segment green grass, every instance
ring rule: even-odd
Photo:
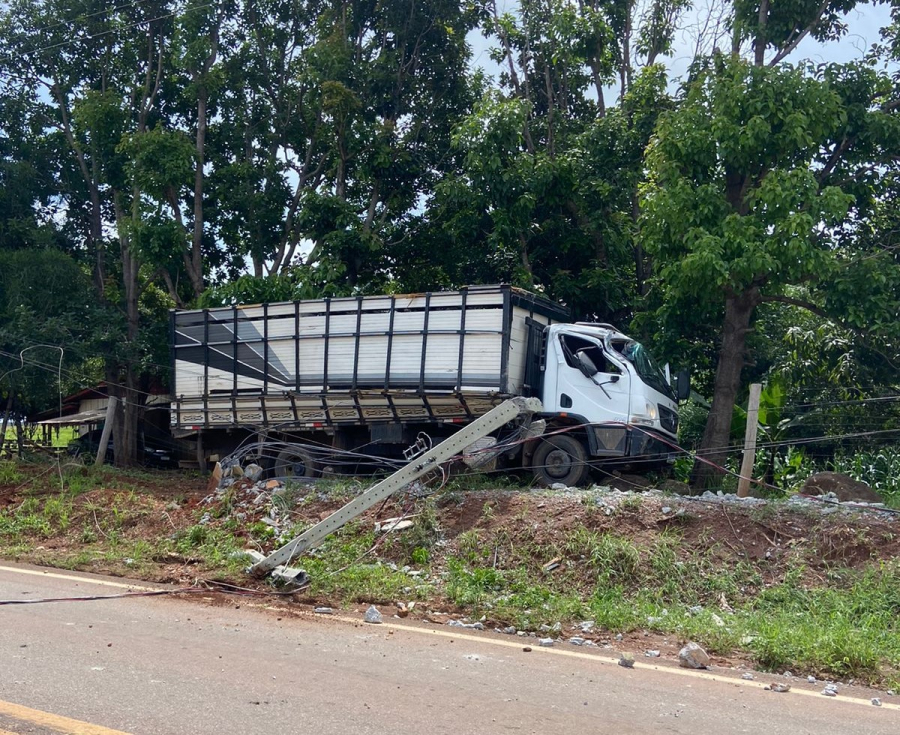
[[[597,508],[585,504],[583,522],[548,541],[526,515],[498,519],[500,504],[484,503],[475,527],[456,535],[448,549],[441,540],[440,512],[434,498],[418,502],[411,529],[378,537],[369,522],[350,523],[296,563],[310,574],[309,597],[337,606],[356,603],[389,604],[413,600],[454,607],[462,614],[535,632],[543,626],[590,620],[609,634],[646,630],[670,637],[675,642],[693,639],[715,654],[747,653],[762,668],[860,679],[892,686],[900,684],[900,560],[856,570],[818,567],[814,576],[799,566],[775,577],[766,562],[721,562],[730,555],[712,539],[688,547],[678,527],[634,537],[591,527]],[[76,569],[113,570],[138,576],[151,575],[171,556],[188,565],[193,575],[242,583],[246,561],[234,553],[249,546],[270,549],[279,544],[270,525],[259,523],[246,526],[228,514],[200,523],[206,507],[196,510],[193,524],[146,539],[132,533],[152,512],[139,485],[153,475],[107,469],[67,468],[64,474],[65,492],[52,492],[59,480],[52,472],[28,487],[34,494],[0,512],[0,554]],[[328,496],[344,497],[358,493],[361,483],[332,483]],[[66,534],[71,551],[39,550],[45,540]],[[773,520],[774,508],[754,508],[750,516],[764,522]],[[288,501],[302,506],[314,497],[300,489]],[[17,465],[0,464],[0,477],[20,472]],[[116,487],[115,494],[83,497],[94,489]],[[561,566],[545,572],[544,564],[559,557]],[[424,572],[418,577],[403,572],[404,564]],[[304,530],[301,522],[288,532],[291,537]]]

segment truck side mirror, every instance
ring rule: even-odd
[[[684,401],[688,399],[691,393],[690,378],[690,374],[688,370],[680,370],[675,376],[675,390],[678,401]]]
[[[579,369],[586,377],[591,378],[599,372],[599,370],[591,359],[584,350],[576,352],[575,356]]]

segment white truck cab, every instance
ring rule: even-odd
[[[620,458],[634,464],[665,464],[673,453],[678,425],[677,397],[663,370],[644,346],[607,324],[577,323],[573,324],[553,324],[545,328],[545,353],[542,400],[546,414],[555,420],[566,419],[584,426],[590,456],[598,458]]]

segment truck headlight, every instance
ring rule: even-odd
[[[646,401],[645,406],[645,411],[642,413],[636,413],[631,415],[630,423],[638,425],[643,425],[654,426],[658,417],[658,410],[655,404]]]

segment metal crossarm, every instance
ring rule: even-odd
[[[542,412],[542,405],[539,399],[516,397],[505,401],[475,421],[424,453],[416,457],[407,465],[383,480],[274,552],[253,564],[248,571],[253,575],[261,577],[278,567],[290,563],[291,559],[318,545],[328,536],[367,510],[457,455],[474,442],[521,416]]]

